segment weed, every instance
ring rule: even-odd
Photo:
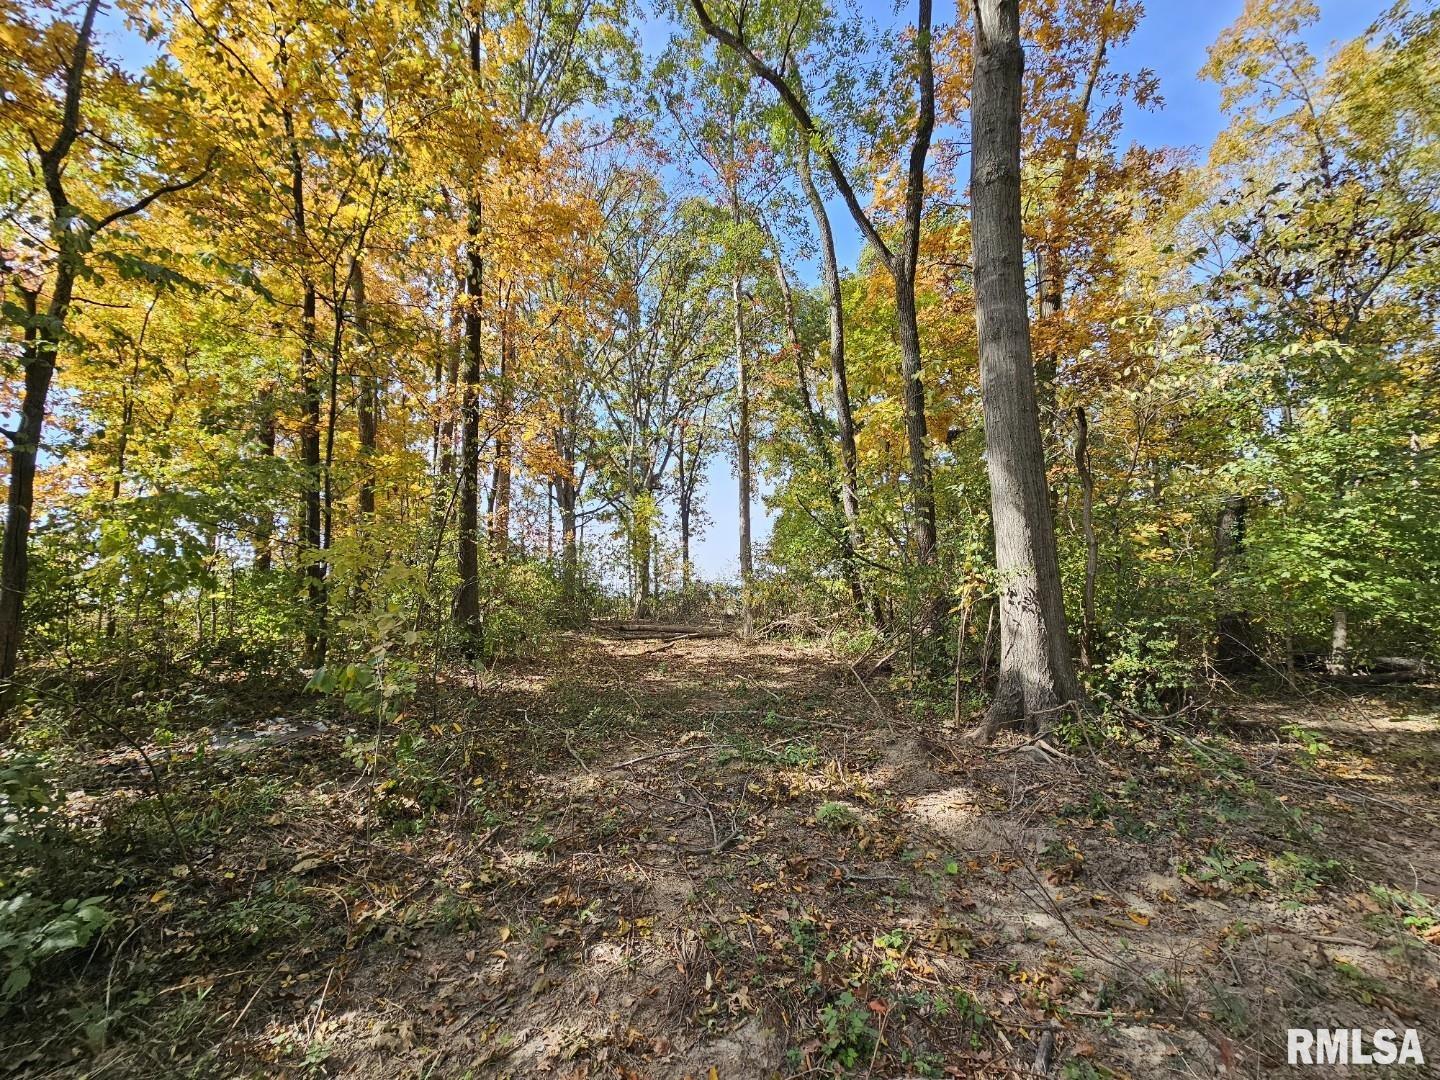
[[[828,801],[821,804],[815,811],[814,818],[817,823],[833,832],[848,831],[858,831],[863,825],[863,819],[857,810],[848,804],[836,801]]]
[[[0,902],[0,961],[3,965],[4,979],[0,986],[0,1004],[11,1001],[30,984],[36,967],[49,959],[77,951],[85,947],[111,923],[112,917],[105,908],[101,897],[67,899],[58,904],[33,897],[28,894],[19,894]]]
[[[870,1059],[878,1043],[879,1034],[869,1022],[866,1008],[858,1002],[853,994],[848,990],[841,993],[833,1003],[823,1006],[819,1013],[821,1032],[820,1054],[824,1060],[844,1070],[853,1069]]]
[[[1270,861],[1271,872],[1278,882],[1282,883],[1297,899],[1306,900],[1313,899],[1319,889],[1338,883],[1346,875],[1346,866],[1336,859],[1321,859],[1287,850]]]

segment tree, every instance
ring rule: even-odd
[[[738,6],[723,25],[714,19],[704,0],[692,0],[693,9],[704,31],[739,56],[754,73],[773,88],[794,119],[800,135],[821,158],[830,177],[855,222],[893,282],[897,333],[901,356],[904,415],[914,513],[914,554],[918,563],[925,566],[935,559],[938,536],[935,497],[929,454],[921,350],[915,290],[924,203],[925,166],[935,125],[935,82],[932,54],[932,0],[918,0],[917,19],[910,50],[913,54],[916,112],[906,159],[901,234],[897,244],[883,237],[873,212],[863,208],[837,153],[834,133],[822,129],[811,110],[799,72],[765,62],[752,43],[743,8]],[[774,51],[786,53],[793,45],[793,33],[803,20],[803,10],[790,19],[789,31],[775,27],[784,44]]]
[[[976,0],[971,124],[972,140],[971,209],[982,396],[1000,603],[1000,667],[998,684],[981,735],[988,740],[1002,724],[1022,720],[1043,734],[1059,711],[1080,697],[1071,658],[1037,410],[1023,266],[1020,201],[1020,114],[1023,67],[1018,0]]]
[[[0,570],[0,713],[6,712],[16,699],[14,682],[23,636],[36,466],[43,442],[49,394],[75,296],[76,282],[88,272],[97,240],[113,226],[143,212],[156,201],[197,185],[208,173],[208,164],[184,179],[165,179],[163,173],[139,178],[153,185],[138,192],[133,178],[114,189],[87,191],[95,209],[85,210],[73,200],[72,164],[79,155],[100,154],[108,170],[124,175],[120,160],[132,151],[112,140],[107,119],[87,115],[96,94],[135,108],[134,83],[110,63],[92,64],[92,41],[100,0],[87,0],[77,27],[56,14],[48,26],[18,21],[4,9],[5,64],[15,81],[7,113],[28,145],[26,154],[42,189],[26,196],[40,205],[30,220],[44,224],[44,232],[26,235],[31,250],[20,255],[23,265],[12,267],[8,255],[3,268],[21,297],[21,306],[6,304],[6,315],[23,329],[22,363],[24,389],[17,428],[4,432],[10,443],[10,477]],[[137,272],[160,273],[159,269],[130,263]]]

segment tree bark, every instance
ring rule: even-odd
[[[0,550],[0,683],[0,715],[8,711],[15,701],[14,681],[23,633],[23,610],[28,581],[28,544],[34,500],[34,479],[46,412],[46,403],[58,353],[58,335],[52,330],[62,324],[71,302],[76,266],[64,253],[69,242],[60,237],[62,253],[48,305],[46,331],[40,331],[33,321],[27,328],[23,354],[24,389],[19,426],[10,436],[10,478],[3,546]]]
[[[989,739],[1002,724],[1023,720],[1033,730],[1046,731],[1059,710],[1080,698],[1066,627],[1054,532],[1049,506],[1031,357],[1022,246],[1019,155],[1023,65],[1017,0],[977,0],[971,121],[972,141],[971,206],[982,396],[1000,598],[1001,662],[995,695],[980,735]]]
[[[685,453],[685,432],[682,425],[677,443],[677,499],[680,535],[681,586],[682,593],[688,593],[691,583],[690,538],[691,530],[691,493],[687,480]]]
[[[1350,671],[1350,655],[1348,641],[1348,610],[1343,607],[1335,607],[1332,612],[1332,627],[1330,652],[1326,663],[1327,673],[1331,675],[1348,675]]]
[[[300,446],[305,486],[303,497],[301,544],[311,620],[306,636],[306,663],[311,667],[324,665],[327,648],[325,578],[323,555],[321,458],[321,418],[323,390],[316,368],[314,341],[316,318],[316,288],[307,275],[303,284],[301,378],[303,409],[300,433]]]
[[[296,257],[299,262],[302,294],[300,375],[302,406],[299,447],[304,476],[300,544],[310,615],[305,636],[304,659],[308,667],[324,665],[328,644],[325,568],[323,552],[321,438],[322,385],[318,374],[315,347],[317,312],[317,289],[308,265],[309,258],[303,162],[293,115],[287,107],[282,115],[289,150],[292,209]]]
[[[254,569],[261,574],[269,574],[273,565],[273,540],[276,516],[272,504],[265,499],[258,513],[258,521],[254,537]],[[259,445],[261,456],[272,460],[276,457],[277,435],[276,404],[274,391],[271,387],[263,393],[260,401],[261,415],[259,435]]]

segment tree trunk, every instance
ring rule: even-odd
[[[478,248],[480,205],[473,203],[465,283],[466,303],[464,318],[465,343],[462,400],[458,530],[458,570],[460,581],[456,599],[454,616],[457,627],[474,633],[479,627],[479,485],[480,451],[479,386],[481,372],[483,269],[483,260]]]
[[[556,438],[564,466],[564,472],[555,479],[555,500],[559,512],[561,536],[561,573],[563,594],[571,602],[577,598],[579,575],[579,561],[577,527],[578,492],[574,440],[567,434],[563,433]]]
[[[809,145],[802,140],[797,160],[799,177],[819,235],[822,273],[827,299],[832,398],[841,453],[841,504],[850,538],[852,552],[860,549],[858,481],[858,461],[853,414],[849,397],[845,345],[843,299],[833,234],[827,211],[811,174]]]
[[[632,501],[632,507],[637,508],[645,503],[645,514],[632,513],[632,525],[631,534],[633,571],[635,576],[635,595],[631,618],[638,620],[648,616],[650,610],[651,588],[651,554],[653,524],[650,513],[650,503],[638,494]]]
[[[254,569],[261,574],[269,574],[273,565],[273,539],[275,527],[275,512],[269,500],[265,498],[258,513],[258,519],[254,537]],[[276,403],[273,389],[267,389],[261,396],[260,407],[262,411],[259,435],[259,445],[261,456],[272,460],[276,457],[277,437]]]
[[[48,309],[46,332],[41,333],[33,317],[28,321],[23,355],[24,391],[19,426],[10,436],[10,477],[3,545],[0,549],[0,715],[8,712],[15,699],[14,681],[23,633],[24,601],[28,583],[28,544],[34,501],[34,484],[38,452],[43,432],[47,399],[56,364],[59,343],[54,331],[63,325],[73,290],[75,265],[62,256]],[[33,310],[34,302],[31,298],[26,305]]]
[[[1023,719],[1033,730],[1046,731],[1058,711],[1080,697],[1071,659],[1036,404],[1022,253],[1020,185],[1020,134],[1023,58],[1019,34],[1018,0],[977,0],[971,120],[972,142],[971,194],[977,318],[986,445],[1000,594],[1001,662],[996,691],[981,736],[992,738],[999,725]]]
[[[1093,520],[1094,500],[1094,480],[1090,463],[1088,415],[1084,406],[1076,408],[1075,464],[1081,487],[1082,532],[1086,549],[1085,572],[1082,599],[1082,626],[1080,638],[1080,661],[1082,668],[1088,670],[1093,662],[1094,650],[1096,581],[1098,573],[1098,544]]]
[[[1037,409],[1042,433],[1042,442],[1053,437],[1058,428],[1057,385],[1059,359],[1058,354],[1053,347],[1046,349],[1036,360]],[[1063,299],[1063,288],[1058,257],[1042,248],[1036,252],[1038,285],[1037,289],[1039,318],[1046,321],[1060,313]],[[1054,513],[1053,498],[1051,508]]]
[[[1343,607],[1336,607],[1332,612],[1332,625],[1331,646],[1326,665],[1327,673],[1333,675],[1348,675],[1350,671],[1350,656],[1348,642],[1348,610]]]
[[[811,393],[791,287],[777,245],[772,243],[776,276],[780,289],[790,347],[794,357],[799,398],[815,450],[820,459],[823,473],[826,479],[826,492],[834,514],[842,520],[842,529],[838,538],[842,574],[847,584],[857,611],[864,611],[864,594],[852,541],[854,522],[845,510],[835,483],[835,462],[822,417]]]
[[[738,265],[732,276],[732,306],[735,360],[737,367],[738,418],[737,438],[738,508],[739,524],[742,636],[749,637],[753,629],[753,614],[751,608],[751,592],[753,568],[751,512],[752,484],[750,452],[750,426],[749,375],[744,344],[744,330],[742,309],[743,291]],[[740,219],[738,197],[731,191],[732,222],[738,226]]]
[[[895,270],[895,294],[903,387],[904,419],[914,502],[912,527],[916,561],[923,566],[933,562],[938,536],[933,484],[928,456],[925,395],[921,374],[921,356],[914,286],[915,268],[911,266]]]
[[[513,373],[513,336],[511,330],[508,290],[502,307],[500,321],[499,375],[496,394],[496,431],[495,458],[491,496],[490,544],[494,555],[504,559],[508,552],[514,451],[511,380]]]
[[[371,346],[368,310],[366,304],[363,267],[358,257],[351,262],[351,294],[360,368],[357,412],[361,473],[358,495],[359,508],[363,521],[372,518],[376,510],[374,460],[377,449],[379,381],[374,372],[375,358]]]
[[[307,666],[324,665],[327,650],[325,576],[323,549],[321,455],[321,417],[323,390],[316,368],[314,341],[316,318],[316,292],[314,283],[307,277],[303,285],[301,374],[303,413],[300,434],[300,449],[305,478],[302,519],[301,546],[311,619],[307,632],[305,653]]]
[[[685,432],[682,426],[677,444],[677,498],[680,536],[681,588],[683,593],[688,593],[691,581],[690,539],[691,521],[691,493],[687,480],[685,456]]]
[[[1249,499],[1238,495],[1225,498],[1217,517],[1214,547],[1213,566],[1215,586],[1221,605],[1216,624],[1216,644],[1214,662],[1218,670],[1230,674],[1241,674],[1254,670],[1258,657],[1254,626],[1248,612],[1230,607],[1226,580],[1231,562],[1243,555]]]

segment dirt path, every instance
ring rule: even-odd
[[[272,1074],[359,1077],[583,1077],[1016,1076],[1040,1061],[1054,1077],[1271,1076],[1283,1070],[1286,1027],[1419,1028],[1430,1061],[1440,1061],[1439,832],[1434,815],[1440,744],[1434,696],[1236,703],[1241,730],[1048,763],[1015,742],[979,752],[910,719],[880,681],[865,689],[848,665],[818,648],[717,639],[621,642],[581,636],[559,657],[507,670],[479,689],[457,682],[419,705],[428,741],[398,781],[371,787],[365,773],[335,777],[340,731],[236,761],[237,783],[298,776],[253,824],[230,832],[193,879],[166,886],[248,927],[251,919],[281,941],[234,975],[212,954],[171,959],[176,986],[211,986],[215,1026],[199,1023],[180,1059]],[[107,1052],[122,1075],[136,1048],[123,1042]],[[258,896],[292,906],[261,917]],[[309,928],[285,940],[286,918]]]

